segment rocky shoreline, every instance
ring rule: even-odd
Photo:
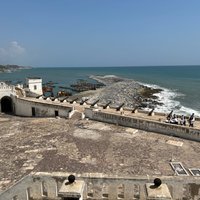
[[[89,77],[105,85],[106,86],[93,92],[89,92],[77,94],[78,96],[82,95],[82,98],[89,98],[88,103],[94,102],[95,100],[99,100],[99,103],[102,104],[109,102],[114,105],[118,105],[124,103],[124,106],[129,108],[133,108],[137,107],[142,108],[149,108],[151,109],[156,107],[156,105],[161,105],[163,104],[158,101],[158,97],[153,95],[162,91],[161,89],[156,89],[149,87],[143,85],[131,79],[122,78],[117,76],[112,75],[100,76],[95,76],[93,75]]]

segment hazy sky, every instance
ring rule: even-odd
[[[200,0],[92,0],[0,0],[0,64],[15,64],[28,65],[40,67],[107,66],[127,66],[150,65],[181,65],[200,64]]]

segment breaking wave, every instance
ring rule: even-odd
[[[182,115],[183,114],[187,116],[191,115],[193,112],[196,116],[200,117],[200,112],[197,111],[191,108],[181,105],[181,102],[177,100],[177,97],[183,97],[183,99],[185,95],[176,91],[177,90],[173,90],[161,87],[157,85],[142,83],[141,83],[142,85],[156,89],[162,89],[162,91],[153,95],[158,98],[157,100],[158,102],[164,104],[162,105],[156,105],[155,110],[156,112],[167,113],[168,113],[173,110],[174,112],[174,113]]]

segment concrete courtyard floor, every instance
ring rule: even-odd
[[[25,118],[14,116],[0,114],[0,191],[7,188],[20,179],[31,172],[54,172],[56,171],[78,173],[101,173],[111,175],[127,176],[144,175],[155,175],[159,176],[166,175],[175,175],[169,163],[172,160],[182,163],[185,168],[200,168],[200,146],[198,142],[191,141],[140,130],[124,127],[93,121],[87,120],[81,120],[77,112],[72,119],[54,118]]]

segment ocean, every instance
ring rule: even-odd
[[[18,71],[11,73],[0,73],[0,81],[13,81],[11,83],[24,82],[26,77],[40,77],[43,79],[43,83],[50,81],[57,83],[57,85],[62,86],[68,86],[73,83],[74,83],[79,79],[89,79],[89,75],[114,75],[126,78],[133,79],[141,83],[155,88],[160,88],[164,91],[157,95],[160,101],[165,105],[156,107],[156,111],[161,112],[169,112],[174,109],[174,113],[180,114],[184,114],[188,116],[192,113],[195,113],[195,115],[200,117],[200,66],[156,66],[134,67],[121,67],[85,67],[63,68],[56,67],[50,68],[35,68]]]

